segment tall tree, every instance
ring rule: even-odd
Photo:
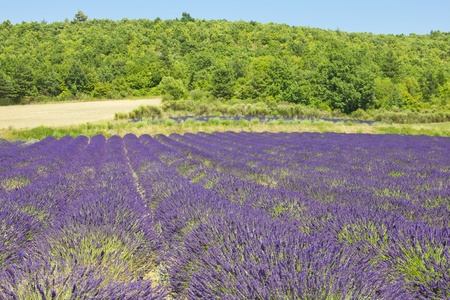
[[[380,63],[380,67],[384,74],[388,77],[394,80],[394,82],[398,81],[399,75],[400,75],[401,63],[398,58],[396,54],[391,49],[384,53],[382,57],[382,61]]]
[[[79,61],[74,61],[68,70],[66,76],[65,81],[68,88],[69,88],[73,95],[77,94],[77,92],[83,92],[86,88],[89,83],[89,79],[86,74],[80,61],[78,60]]]
[[[231,99],[233,95],[233,75],[231,70],[225,66],[219,66],[212,72],[211,81],[211,87],[212,85],[211,91],[214,96],[220,98],[227,99]]]
[[[185,12],[183,12],[182,15],[181,21],[186,22],[193,21],[196,20],[192,17],[191,16],[189,13]]]
[[[40,94],[48,96],[57,96],[62,92],[61,87],[61,82],[59,81],[58,74],[53,70],[52,69],[49,73],[45,73],[40,75],[38,78],[37,82],[39,91]]]
[[[0,106],[5,105],[10,105],[15,103],[17,98],[17,96],[11,83],[4,74],[0,72]]]
[[[15,88],[17,95],[21,99],[26,96],[30,96],[34,87],[34,71],[30,66],[23,63],[18,63],[13,70],[12,77]]]
[[[319,94],[323,102],[327,103],[333,109],[337,109],[348,114],[360,108],[365,109],[371,106],[374,99],[375,88],[373,74],[368,70],[351,53],[344,53],[343,50],[338,53],[333,53],[330,57],[330,61],[319,66],[317,76]]]
[[[88,16],[84,14],[81,10],[77,10],[79,11],[75,14],[74,21],[83,22],[87,20],[88,18]]]

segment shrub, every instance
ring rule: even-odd
[[[128,114],[126,113],[115,113],[115,120],[127,119],[128,118]]]
[[[161,117],[163,114],[161,107],[155,106],[149,105],[151,106],[141,106],[129,113],[128,116],[131,119],[152,118],[157,117]]]
[[[199,89],[196,89],[189,92],[189,94],[190,98],[195,101],[209,101],[213,98],[212,97],[211,93],[207,91],[203,91]]]
[[[219,104],[221,105],[217,105],[215,109],[223,114],[228,114],[228,112],[229,106],[225,104]]]
[[[404,124],[425,123],[450,122],[450,112],[446,111],[438,111],[440,112],[430,111],[414,112],[409,110],[403,111],[387,111],[383,109],[378,110],[374,111],[370,111],[372,119],[379,122],[392,123]]]
[[[201,121],[197,120],[199,121],[195,121],[194,125],[197,126],[203,126],[207,124],[205,121]]]
[[[174,97],[168,94],[163,94],[162,97],[161,96],[163,102],[175,100],[172,98]]]
[[[192,125],[197,121],[193,118],[187,118],[185,121],[185,125]]]
[[[357,110],[351,113],[350,116],[355,119],[366,120],[367,120],[371,117],[370,116],[367,112],[362,109],[357,109]]]
[[[320,125],[324,125],[325,123],[325,121],[323,120],[319,120],[313,123],[316,123],[314,124]]]
[[[175,78],[168,76],[164,76],[166,77],[163,77],[158,87],[164,95],[170,95],[175,100],[182,99],[180,98],[186,97],[187,93],[186,89],[182,80],[178,79],[173,79]]]
[[[178,101],[173,101],[167,102],[171,109],[172,109],[175,111],[190,111],[194,107],[194,103],[192,101],[188,100],[176,100]]]
[[[208,104],[204,103],[199,103],[199,104],[195,106],[194,113],[194,114],[199,116],[207,114],[210,110],[210,108]]]
[[[337,118],[341,118],[345,117],[345,113],[344,115],[340,110],[337,109],[332,112],[332,117]]]
[[[279,105],[276,109],[276,111],[279,116],[286,117],[292,117],[292,113],[291,106],[289,105]]]
[[[250,122],[250,124],[259,124],[260,122],[261,121],[257,118],[252,118]]]
[[[220,112],[218,111],[214,111],[210,114],[218,117],[220,117],[224,115]]]
[[[250,123],[248,120],[244,119],[240,119],[237,123],[238,126],[244,127],[248,127]]]
[[[172,119],[166,119],[165,124],[165,125],[169,126],[173,126],[175,123],[176,122]]]
[[[223,120],[221,120],[220,123],[221,124],[225,126],[229,126],[231,123],[231,121],[227,119]]]
[[[232,116],[238,115],[237,114],[238,110],[237,109],[235,106],[230,106],[232,107],[228,107],[227,113]]]
[[[208,123],[208,124],[213,125],[219,125],[220,123],[220,118],[209,118]]]
[[[263,117],[269,115],[270,111],[268,107],[263,103],[257,103],[257,104],[250,107],[247,112],[247,116],[254,116]]]
[[[146,124],[146,122],[141,121],[136,123],[135,124],[136,129],[137,128],[141,128],[145,126]]]

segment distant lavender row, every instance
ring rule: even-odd
[[[1,187],[0,198],[0,299],[292,299],[442,299],[450,297],[450,138],[441,137],[320,133],[279,133],[217,132],[153,137],[147,135],[104,138],[103,136],[54,139],[50,138],[25,147],[11,144],[0,148]]]
[[[185,116],[180,117],[168,117],[167,119],[171,119],[178,123],[184,122],[188,119],[192,119],[196,121],[203,121],[208,122],[210,119],[217,118],[221,120],[227,120],[237,122],[243,120],[249,121],[256,119],[263,123],[268,123],[272,121],[283,121],[287,123],[306,121],[315,122],[323,121],[336,123],[341,122],[351,122],[357,124],[367,124],[372,125],[376,121],[371,121],[352,119],[339,119],[317,118],[288,117],[265,117],[247,116],[243,117],[239,116],[203,116],[197,117]],[[148,121],[157,122],[165,119],[155,118]],[[144,120],[142,119],[138,119],[134,120],[129,121],[131,122],[139,122]]]

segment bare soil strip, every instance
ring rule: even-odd
[[[11,126],[16,129],[29,128],[33,128],[41,125],[50,126],[66,126],[83,124],[89,122],[109,121],[114,119],[115,112],[128,112],[142,105],[161,105],[161,99],[142,99],[140,100],[123,100],[105,101],[83,102],[67,103],[45,104],[41,104],[21,106],[10,106],[0,107],[0,127],[5,129]]]

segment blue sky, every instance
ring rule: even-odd
[[[379,1],[357,0],[338,1],[324,0],[295,1],[289,0],[259,0],[243,1],[233,0],[227,1],[207,0],[170,0],[166,1],[138,0],[121,1],[117,0],[82,0],[78,1],[56,0],[37,1],[29,0],[0,0],[0,22],[9,20],[14,24],[24,22],[47,20],[47,22],[62,21],[67,18],[71,21],[78,10],[82,11],[90,18],[119,20],[124,18],[133,19],[154,19],[158,17],[164,20],[169,19],[181,18],[182,12],[188,12],[192,17],[207,20],[217,19],[236,20],[283,23],[293,26],[303,26],[352,32],[371,32],[375,34],[429,34],[431,30],[446,32],[450,32],[450,0],[430,0],[426,1],[408,0],[383,0]]]

